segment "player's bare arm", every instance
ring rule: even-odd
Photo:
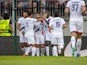
[[[65,10],[65,15],[67,19],[69,18],[68,15],[70,11],[68,7],[66,7]]]
[[[21,30],[20,24],[21,25],[22,24],[18,23],[17,24],[17,28],[20,32]]]
[[[67,23],[63,24],[63,29],[64,29],[68,26],[65,24]]]
[[[82,7],[82,14],[83,16],[86,15],[86,9],[85,5],[83,6]]]

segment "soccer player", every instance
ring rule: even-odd
[[[20,18],[19,19],[17,23],[17,28],[19,31],[20,44],[20,46],[23,52],[24,51],[25,52],[26,51],[26,47],[27,45],[25,40],[24,33],[25,25],[24,27],[25,19],[26,19],[28,15],[28,11],[23,11],[22,15],[24,16]]]
[[[28,13],[28,17],[26,18],[24,26],[25,26],[25,37],[27,44],[28,42],[29,48],[28,46],[26,53],[25,51],[25,55],[28,55],[30,51],[30,45],[32,45],[32,51],[31,49],[32,53],[32,56],[35,56],[36,52],[36,48],[34,35],[34,26],[36,22],[36,19],[32,18],[32,12],[30,10]]]
[[[44,55],[45,50],[44,46],[45,48],[44,35],[44,23],[41,17],[43,17],[38,13],[37,12],[36,17],[37,21],[35,25],[35,37],[37,50],[36,51],[37,56],[40,56],[40,52],[39,54],[40,50],[39,52],[39,47],[41,47],[41,56],[45,56]]]
[[[49,30],[51,30],[51,40],[52,38],[51,42],[53,46],[52,50],[53,56],[58,56],[58,53],[61,54],[61,49],[65,48],[64,47],[63,33],[63,30],[66,26],[66,24],[63,18],[59,17],[58,16],[58,11],[54,11],[54,18],[52,19],[51,20],[49,24]],[[57,49],[58,47],[58,51]]]
[[[82,41],[81,42],[81,38],[83,31],[83,15],[85,14],[86,10],[85,4],[84,0],[70,0],[67,4],[65,10],[66,15],[68,15],[70,12],[70,17],[69,21],[70,25],[69,24],[70,28],[71,36],[71,41],[70,42],[72,46],[72,56],[75,56],[75,51],[77,47],[77,56],[80,56],[81,43]],[[75,45],[76,43],[76,47]],[[76,39],[77,39],[77,40],[76,41]]]
[[[46,55],[49,56],[50,50],[49,48],[51,44],[51,37],[50,36],[51,34],[48,27],[49,27],[50,20],[54,17],[51,17],[49,14],[49,12],[45,12],[44,17],[43,16],[45,23],[45,38],[46,50]]]

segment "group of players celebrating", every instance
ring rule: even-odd
[[[20,41],[20,46],[22,50],[23,51],[24,51],[23,57],[24,56],[28,56],[31,51],[33,57],[34,56],[44,56],[46,50],[46,55],[48,56],[50,55],[50,51],[52,51],[52,55],[54,56],[58,56],[58,54],[61,54],[61,51],[64,47],[63,31],[64,28],[66,28],[66,24],[64,19],[58,16],[58,11],[54,11],[53,14],[54,16],[53,17],[49,15],[49,12],[45,12],[44,15],[40,15],[38,12],[35,16],[35,18],[32,17],[32,14],[34,14],[30,11],[23,11],[23,17],[19,18],[18,22],[17,23],[17,27],[20,32],[19,31]],[[69,24],[71,35],[71,40],[70,40],[72,51],[72,56],[75,56],[75,52],[77,48],[77,56],[80,56],[81,42],[81,38],[83,30],[83,15],[85,15],[86,8],[85,6],[85,2],[82,0],[70,0],[67,4],[65,9],[65,13],[68,18],[68,14],[70,13],[70,21],[69,19],[70,26]],[[52,47],[52,49],[49,48]]]

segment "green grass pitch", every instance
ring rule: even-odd
[[[87,65],[87,57],[81,57],[77,58],[73,57],[50,57],[52,56],[48,57],[45,56],[41,57],[35,57],[27,56],[29,57],[17,56],[0,56],[0,65]]]

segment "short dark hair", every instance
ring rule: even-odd
[[[31,16],[32,15],[32,11],[28,11],[28,16]]]
[[[22,13],[25,12],[29,13],[27,12],[29,11],[25,10],[23,11],[22,12]]]
[[[56,10],[53,12],[54,16],[54,17],[58,17],[59,15],[58,16],[58,11]]]
[[[46,11],[45,14],[47,14],[47,18],[49,18],[50,15],[48,11]]]
[[[23,15],[24,12],[28,13],[28,11],[27,10],[23,10],[22,13],[22,17]]]
[[[3,15],[3,19],[9,19],[10,16],[9,13],[4,13]]]

